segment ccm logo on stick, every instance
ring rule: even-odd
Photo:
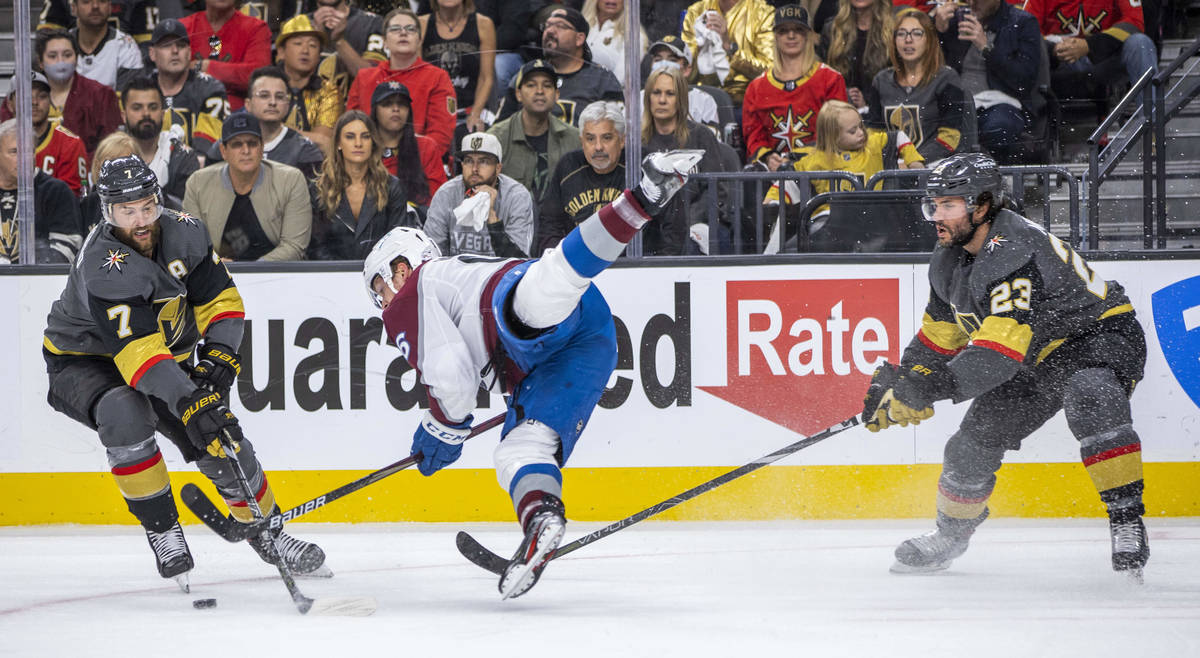
[[[872,372],[885,359],[899,361],[899,284],[897,279],[850,279],[728,282],[726,294],[727,386],[699,388],[800,434],[810,434],[858,411]]]

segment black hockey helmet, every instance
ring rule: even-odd
[[[129,155],[105,161],[101,167],[96,189],[101,201],[102,214],[105,220],[112,224],[111,208],[113,204],[135,201],[154,196],[159,207],[159,215],[162,211],[163,198],[156,174],[137,155]]]
[[[980,153],[962,153],[950,156],[940,161],[931,169],[926,182],[926,194],[922,204],[922,211],[927,220],[931,221],[937,206],[933,202],[934,198],[959,196],[964,198],[968,207],[968,212],[973,212],[979,202],[980,196],[987,191],[991,194],[990,204],[993,208],[997,207],[1003,202],[1003,180],[997,164],[991,157]]]

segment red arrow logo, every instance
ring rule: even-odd
[[[805,436],[861,412],[862,399],[874,368],[884,359],[899,362],[899,279],[848,279],[834,280],[729,281],[726,290],[727,385],[697,387],[743,409]]]

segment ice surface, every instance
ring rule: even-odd
[[[227,544],[197,525],[186,528],[197,563],[189,595],[158,577],[142,532],[136,526],[0,528],[0,656],[328,657],[365,656],[577,657],[582,656],[803,656],[924,657],[1131,656],[1166,657],[1200,656],[1200,519],[1149,519],[1152,555],[1142,588],[1131,586],[1110,570],[1107,524],[1101,519],[1043,521],[992,519],[981,528],[967,553],[945,573],[901,577],[888,573],[896,543],[930,528],[930,521],[708,523],[650,522],[625,530],[552,563],[535,589],[521,599],[500,602],[496,578],[465,561],[454,548],[454,531],[465,528],[498,553],[512,551],[518,540],[515,524],[455,525],[450,524],[288,525],[292,534],[320,542],[337,577],[299,582],[309,597],[371,595],[379,601],[379,612],[368,618],[303,617],[296,612],[272,568],[260,562],[248,546]],[[190,603],[197,598],[218,598],[216,609],[196,610]],[[568,541],[598,525],[570,523]]]

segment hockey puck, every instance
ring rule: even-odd
[[[193,607],[197,609],[201,609],[214,608],[217,604],[217,600],[214,598],[210,598],[206,599],[198,599],[193,601]]]

